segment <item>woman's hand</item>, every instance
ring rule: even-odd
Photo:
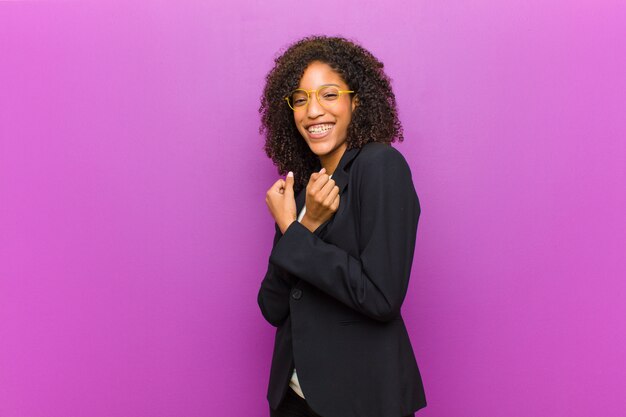
[[[266,193],[266,203],[279,228],[283,234],[290,224],[297,219],[296,210],[296,206],[293,188],[294,180],[293,174],[290,170],[285,180],[281,179],[277,180]]]
[[[339,187],[335,185],[335,181],[328,176],[325,172],[325,168],[322,168],[319,173],[315,172],[312,174],[306,188],[306,211],[301,223],[312,232],[314,231],[331,217],[337,211],[340,202]]]

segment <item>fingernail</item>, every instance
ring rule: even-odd
[[[293,177],[293,172],[291,171],[289,171],[287,175],[289,177]]]
[[[325,172],[325,168],[323,168],[320,170],[320,174],[321,173]]]

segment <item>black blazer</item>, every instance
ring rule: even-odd
[[[285,394],[295,365],[302,390],[310,407],[323,417],[402,417],[426,406],[424,389],[409,337],[401,315],[401,307],[407,291],[413,258],[420,207],[409,166],[401,153],[389,144],[369,143],[360,148],[346,149],[332,176],[340,191],[340,204],[336,213],[312,233],[298,221],[294,221],[282,235],[277,225],[267,271],[258,294],[258,304],[265,319],[277,328],[267,395],[270,407],[277,409]],[[303,208],[306,191],[303,187],[296,197],[297,214]]]

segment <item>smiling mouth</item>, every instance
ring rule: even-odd
[[[320,138],[324,137],[334,128],[334,124],[321,124],[319,125],[315,125],[308,128],[307,131],[309,135],[309,137],[314,138]]]
[[[328,123],[326,124],[320,124],[311,126],[307,129],[310,133],[317,134],[325,132],[333,128],[334,124]]]

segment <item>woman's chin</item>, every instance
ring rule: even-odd
[[[331,143],[327,141],[323,141],[325,142],[308,142],[309,147],[313,153],[317,155],[318,156],[324,155],[331,151],[332,149]]]

